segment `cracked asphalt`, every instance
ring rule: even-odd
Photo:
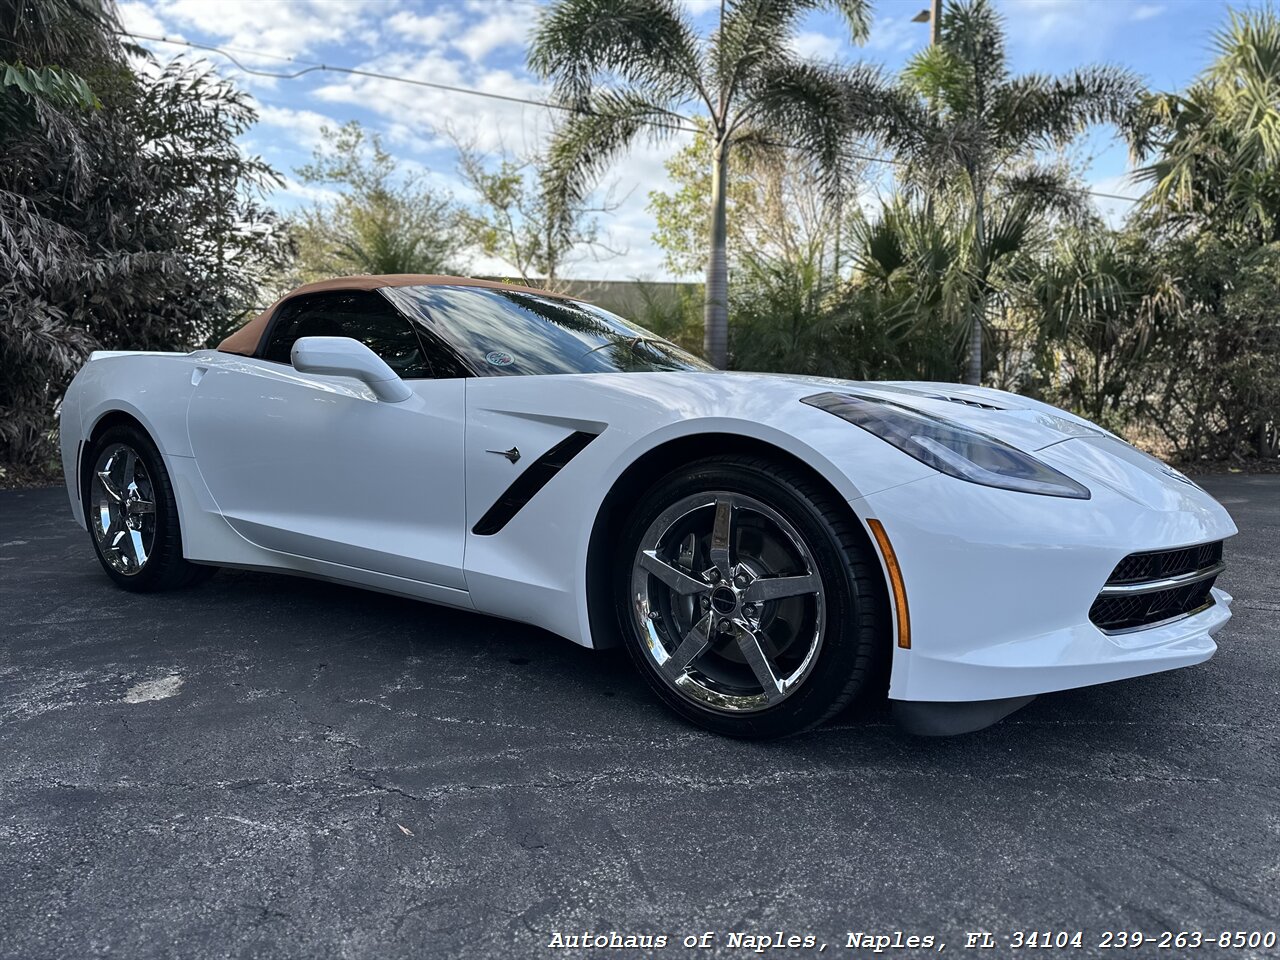
[[[301,579],[227,571],[187,592],[135,597],[112,587],[58,489],[0,492],[0,957],[28,959],[96,957],[531,957],[580,954],[548,948],[556,932],[667,935],[669,956],[756,956],[728,944],[729,933],[813,935],[835,955],[873,955],[846,945],[849,931],[932,935],[963,956],[965,931],[991,931],[1003,947],[1014,930],[1084,931],[1079,957],[1115,955],[1098,945],[1105,930],[1280,931],[1280,476],[1205,477],[1240,525],[1221,584],[1236,596],[1235,616],[1207,665],[1048,697],[982,733],[944,741],[910,738],[877,709],[782,743],[737,743],[697,731],[662,710],[618,653],[594,653],[522,625]],[[1266,956],[1276,951],[1202,947],[1183,956]],[[683,950],[681,937],[715,932],[709,950]],[[1126,956],[1179,956],[1151,945]],[[639,954],[604,947],[590,956]],[[813,956],[806,947],[769,954]]]

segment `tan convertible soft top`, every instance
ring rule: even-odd
[[[391,275],[365,275],[341,277],[305,284],[287,293],[260,314],[223,340],[216,348],[222,352],[250,356],[257,352],[271,319],[278,307],[286,301],[298,296],[321,292],[349,290],[368,291],[386,287],[446,285],[444,286],[472,286],[488,288],[522,290],[565,299],[576,299],[563,294],[553,293],[524,285],[499,281],[440,275],[395,274]]]

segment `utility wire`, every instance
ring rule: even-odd
[[[400,83],[455,93],[579,114],[590,112],[577,107],[559,102],[507,95],[391,74],[298,59],[294,57],[236,48],[230,48],[162,36],[122,31],[122,35],[136,39],[172,44],[216,53],[226,58],[242,71],[248,74],[276,79],[295,79],[314,72],[330,72]],[[273,72],[249,67],[236,57],[232,51],[261,58],[278,60],[300,65],[303,69],[290,73]],[[850,158],[866,162],[902,165],[903,161],[893,158],[849,153]],[[698,133],[700,128],[685,124],[650,121],[647,125],[658,126],[683,132]],[[1140,198],[1089,190],[1083,190],[1091,196],[1134,203],[1140,202]]]
[[[224,56],[243,72],[254,75],[278,79],[295,79],[313,72],[332,72],[402,83],[445,91],[570,112],[581,112],[571,106],[554,102],[501,94],[423,80],[397,75],[302,60],[294,58],[242,50],[242,53],[282,60],[301,65],[305,68],[291,73],[282,73],[257,69],[248,66],[225,48],[212,45],[160,36],[128,32],[122,34],[137,39],[161,42],[214,52]]]

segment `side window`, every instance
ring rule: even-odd
[[[404,379],[432,378],[432,368],[423,355],[417,335],[409,322],[380,294],[370,291],[346,291],[299,297],[284,303],[275,319],[270,336],[262,355],[264,359],[285,364],[291,363],[291,349],[297,339],[309,336],[345,336],[363,342]]]

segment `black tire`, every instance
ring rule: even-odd
[[[680,715],[704,728],[732,737],[766,739],[793,735],[818,725],[861,699],[881,694],[892,643],[886,591],[878,559],[866,535],[848,507],[802,470],[766,458],[718,455],[669,472],[643,495],[623,530],[615,557],[614,598],[619,626],[628,654],[660,699]],[[718,523],[720,501],[698,508],[697,502],[724,493],[729,517],[755,508],[760,530],[773,521],[758,511],[761,504],[791,525],[781,543],[803,541],[806,584],[818,573],[822,592],[799,602],[816,612],[781,621],[785,628],[814,651],[791,678],[793,687],[772,691],[779,701],[730,710],[713,706],[717,691],[690,696],[688,680],[699,678],[709,687],[716,684],[693,670],[714,672],[717,664],[703,659],[689,661],[689,668],[674,667],[677,655],[661,668],[654,650],[655,636],[667,657],[702,609],[708,618],[697,640],[722,628],[697,657],[727,657],[751,635],[750,624],[737,620],[745,637],[716,617],[728,598],[692,592],[688,580],[668,591],[669,605],[652,598],[667,588],[666,579],[645,568],[660,552],[661,531],[672,515],[693,529],[705,521],[693,517],[700,511],[712,510]],[[679,571],[694,573],[706,562],[696,532],[675,534],[692,563],[671,563]],[[745,604],[749,592],[736,590],[735,618],[744,610],[765,610],[753,626],[764,628],[769,603]],[[794,576],[794,572],[745,573],[748,578]],[[780,667],[788,649],[769,640]],[[718,562],[699,576],[719,581]],[[688,620],[675,611],[676,602],[687,602]],[[742,543],[742,535],[733,528],[726,541]],[[666,671],[681,672],[682,688]],[[742,645],[742,658],[749,667],[751,658]],[[639,551],[653,549],[644,562]],[[726,662],[720,669],[743,669]],[[765,533],[751,535],[759,545]],[[690,590],[690,600],[677,595]]]
[[[133,424],[118,424],[107,429],[95,439],[84,455],[81,483],[82,503],[93,549],[105,572],[119,587],[135,592],[156,592],[191,586],[209,579],[218,567],[190,562],[184,558],[179,517],[171,482],[158,449],[144,430]],[[96,515],[94,506],[96,465],[105,452],[122,446],[135,453],[145,472],[143,482],[154,506],[154,527],[148,529],[150,551],[136,573],[124,573],[114,567],[95,532]]]

